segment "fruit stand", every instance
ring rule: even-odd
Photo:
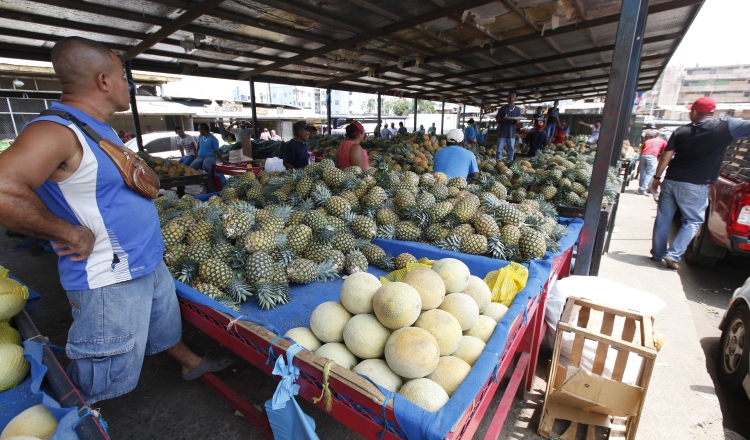
[[[306,351],[297,354],[295,364],[301,370],[299,395],[309,401],[320,396],[325,382],[332,391],[333,399],[330,415],[367,438],[375,438],[385,431],[386,438],[410,438],[422,428],[428,438],[472,438],[504,374],[514,361],[518,359],[511,383],[504,391],[503,403],[493,419],[493,430],[501,426],[513,397],[525,376],[525,389],[529,388],[543,331],[543,312],[547,290],[557,278],[567,276],[570,272],[573,248],[582,224],[581,219],[568,220],[569,234],[561,240],[562,249],[554,254],[548,252],[545,260],[532,261],[528,285],[517,296],[507,315],[501,320],[487,346],[464,383],[439,413],[430,413],[396,395],[396,400],[386,399],[382,389],[339,365],[333,365],[328,376],[324,372],[325,360]],[[279,337],[292,327],[304,325],[311,309],[320,303],[337,298],[341,280],[292,287],[290,293],[292,301],[284,306],[265,311],[252,302],[244,303],[239,312],[235,312],[184,284],[176,282],[184,319],[221,343],[267,374],[271,374],[273,363],[267,361],[283,354],[292,343]],[[270,434],[268,423],[264,416],[213,375],[207,374],[201,379],[264,432]],[[496,268],[509,263],[488,258],[459,254],[420,244],[393,240],[382,244],[409,249],[416,254],[423,250],[428,258],[440,258],[450,254],[463,258],[474,273],[486,272],[484,264],[494,264]],[[421,417],[428,419],[440,416],[440,422],[422,425],[416,420]],[[378,276],[386,273],[372,266],[368,271]],[[317,405],[324,408],[322,399]]]
[[[200,173],[193,175],[189,175],[174,177],[160,177],[160,188],[167,190],[174,188],[179,197],[185,195],[185,187],[188,185],[204,185],[207,193],[214,192],[215,182],[208,173]]]

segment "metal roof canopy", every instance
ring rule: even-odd
[[[622,0],[381,0],[135,0],[127,2],[116,0],[17,0],[0,3],[0,56],[47,61],[53,44],[65,36],[78,35],[104,42],[137,70],[240,80],[251,78],[256,81],[385,94],[485,106],[501,105],[510,89],[517,91],[520,103],[535,103],[534,94],[544,100],[581,98],[605,95],[610,69]],[[638,91],[652,88],[705,0],[652,0],[648,9],[648,19],[644,36]]]

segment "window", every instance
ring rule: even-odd
[[[353,93],[354,92],[349,91],[349,92],[350,97]]]
[[[276,98],[276,94],[275,93],[271,96],[274,98]]]
[[[744,95],[744,97],[750,97],[750,92],[745,92]]]
[[[723,86],[728,85],[730,84],[730,80],[714,80],[713,83],[714,86]]]
[[[339,106],[337,105],[339,105],[339,100],[335,100],[335,105]]]

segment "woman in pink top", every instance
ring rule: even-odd
[[[343,170],[351,166],[357,166],[364,170],[370,168],[369,159],[366,150],[361,147],[360,143],[365,137],[365,131],[363,126],[358,122],[354,122],[346,127],[347,140],[341,143],[337,150],[338,162],[337,167]]]

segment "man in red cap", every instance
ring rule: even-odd
[[[675,270],[679,268],[678,262],[703,221],[708,202],[708,186],[717,181],[727,147],[734,139],[750,135],[750,122],[739,119],[713,119],[716,106],[715,100],[709,97],[701,97],[689,106],[691,123],[675,130],[659,160],[653,179],[652,190],[656,194],[661,186],[657,216],[654,226],[651,252],[653,260],[663,260],[668,267]],[[683,223],[668,248],[668,233],[674,216],[679,208]],[[659,179],[669,165],[663,182]]]

